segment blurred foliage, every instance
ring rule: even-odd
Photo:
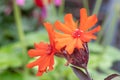
[[[19,40],[18,33],[15,23],[13,13],[12,5],[10,1],[8,0],[1,0],[0,3],[0,80],[24,80],[24,78],[23,57],[21,44]],[[89,71],[94,80],[102,80],[107,76],[112,73],[118,73],[112,69],[113,63],[113,62],[118,61],[120,61],[119,54],[120,56],[120,50],[116,49],[116,48],[111,46],[107,44],[107,40],[110,43],[107,36],[111,33],[110,28],[112,27],[113,32],[115,32],[115,27],[114,29],[115,22],[119,19],[115,19],[118,17],[118,13],[115,17],[113,16],[106,20],[103,26],[104,32],[102,32],[99,34],[100,36],[97,44],[96,42],[93,43],[89,43],[90,56],[90,60],[88,66]],[[26,0],[26,4],[23,6],[19,8],[21,8],[22,16],[22,21],[23,27],[25,34],[25,41],[27,45],[27,48],[33,48],[33,44],[36,43],[34,42],[39,43],[40,41],[44,41],[48,42],[47,32],[43,29],[40,23],[37,18],[34,18],[32,14],[36,8],[34,4],[33,5],[33,0]],[[46,73],[41,77],[36,77],[35,74],[37,72],[37,68],[31,69],[33,70],[29,70],[29,72],[27,75],[27,80],[78,80],[78,79],[69,66],[64,66],[66,60],[63,60],[65,59],[55,57],[55,67],[53,71]],[[53,22],[58,19],[61,21],[63,21],[63,17],[64,13],[60,14],[55,13],[55,9],[54,5],[50,5],[48,8],[48,16],[50,16],[46,18],[46,21]],[[114,23],[112,23],[111,27],[109,27],[109,32],[103,37],[102,37],[106,31],[106,28],[108,28],[108,23],[112,22],[114,21]],[[11,11],[12,12],[8,15],[5,14],[5,11],[7,7],[10,7]],[[99,6],[96,8],[98,9],[94,9],[94,13],[98,13],[99,9],[97,8],[101,7]],[[101,41],[102,43],[102,38],[105,46],[99,44]],[[88,7],[87,4],[86,5],[84,1],[84,6]],[[116,14],[115,10],[114,13],[111,14],[114,15]],[[61,7],[61,11],[62,9],[64,7]],[[118,6],[117,4],[117,8],[118,10]],[[32,60],[29,61],[33,61],[33,58]],[[36,10],[39,11],[41,10]],[[110,22],[108,21],[111,20]],[[85,0],[87,1],[89,0]]]

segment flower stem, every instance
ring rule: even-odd
[[[25,58],[27,58],[26,55],[27,50],[25,42],[24,32],[22,27],[21,16],[19,7],[16,5],[15,0],[14,0],[13,4],[14,3],[13,7],[14,9],[14,15],[16,23],[16,25],[18,32],[19,38],[21,43],[23,56],[24,58],[24,63],[25,63],[27,59]]]
[[[72,70],[73,70],[77,77],[81,80],[93,80],[90,76],[88,71],[87,68],[82,68],[72,65],[71,66]],[[85,71],[84,72],[84,70],[85,70]]]
[[[23,75],[24,75],[25,77],[28,72],[26,66],[26,65],[28,58],[26,52],[27,54],[27,48],[25,42],[24,32],[22,27],[21,16],[20,10],[18,6],[17,5],[15,0],[13,0],[13,3],[14,15],[16,23],[16,25],[18,32],[19,38],[21,43],[23,56],[21,57],[23,57],[23,61],[24,69],[25,70]]]
[[[89,5],[88,0],[82,0],[83,2],[83,6],[87,9],[88,15],[90,14],[89,9]]]
[[[88,72],[87,68],[84,68],[85,71],[89,79],[89,80],[93,80],[90,76],[89,72]]]
[[[54,1],[51,7],[52,7],[52,14],[55,16],[57,16],[57,12],[56,7],[54,3]],[[48,5],[48,7],[49,7],[49,6]]]
[[[59,12],[59,16],[64,13],[65,1],[66,0],[62,0],[62,5],[60,7]]]
[[[101,6],[103,0],[96,0],[96,1],[92,15],[93,14],[99,15],[98,14],[99,10]]]

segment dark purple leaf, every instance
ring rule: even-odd
[[[81,70],[71,66],[73,70],[77,77],[81,80],[92,80]]]

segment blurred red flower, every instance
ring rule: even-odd
[[[45,7],[47,3],[50,4],[51,2],[51,0],[34,0],[35,4],[40,8],[41,8]]]

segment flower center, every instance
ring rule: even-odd
[[[53,49],[52,50],[52,46],[50,45],[48,45],[47,52],[47,54],[51,54]]]
[[[83,32],[82,30],[77,29],[73,32],[72,36],[75,38],[79,38]]]

